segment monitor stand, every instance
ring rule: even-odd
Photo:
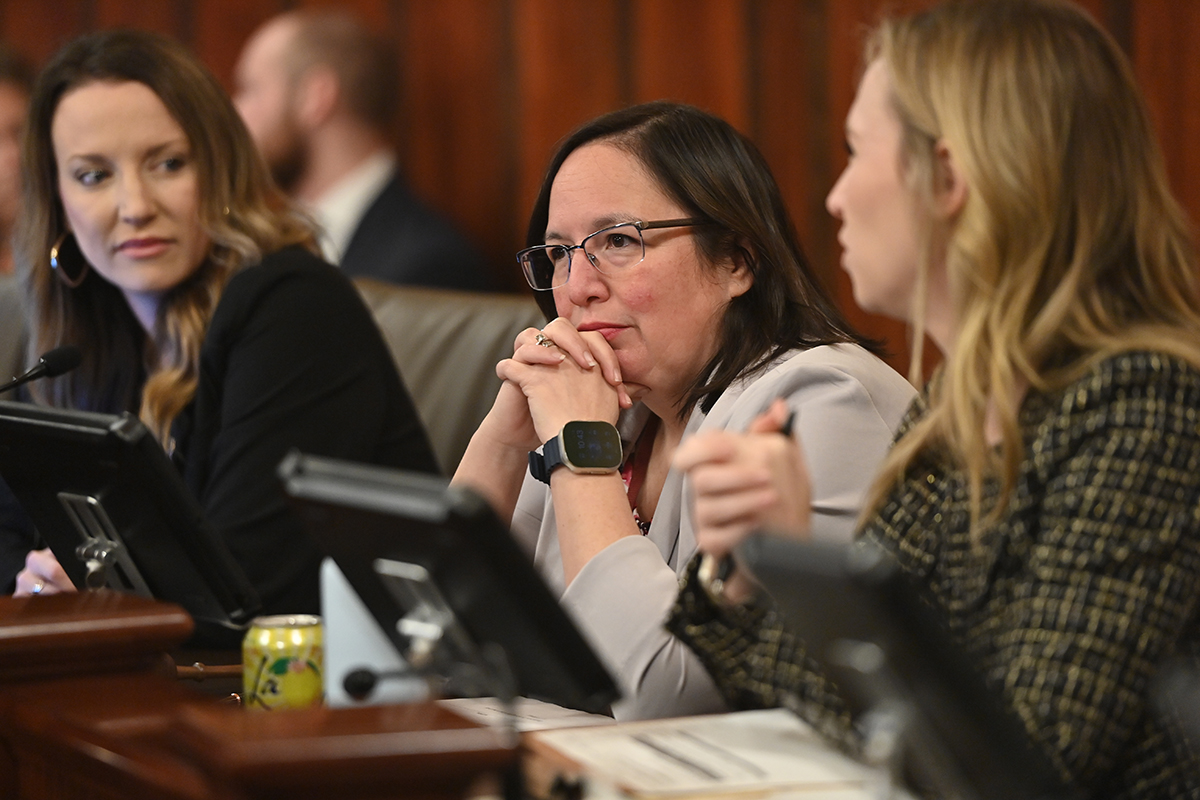
[[[416,702],[429,698],[429,686],[423,678],[415,675],[376,621],[333,560],[326,558],[322,564],[320,576],[325,649],[326,703],[332,707],[344,707]],[[379,682],[367,698],[358,701],[345,692],[345,679],[351,673],[364,668],[378,674],[396,675],[410,673],[406,676]]]
[[[86,565],[85,588],[90,590],[108,587],[149,598],[153,596],[142,575],[134,564],[120,534],[97,497],[65,492],[58,492],[58,499],[82,540],[75,550],[75,556]]]
[[[326,564],[343,583],[331,597],[323,584],[323,598],[330,597],[326,619],[326,693],[332,705],[332,690],[337,690],[337,704],[354,705],[373,698],[381,687],[396,686],[406,699],[423,699],[431,695],[454,697],[495,697],[511,711],[516,699],[516,680],[502,648],[494,643],[478,647],[462,626],[423,565],[391,559],[377,558],[371,565],[383,584],[406,614],[395,624],[405,647],[399,649],[378,626],[335,564],[327,560]],[[357,611],[350,627],[346,627],[346,608]],[[371,658],[364,662],[363,641],[368,645]],[[391,654],[382,658],[384,646]]]

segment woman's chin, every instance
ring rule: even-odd
[[[649,388],[643,385],[625,381],[624,383],[626,390],[630,396],[631,400],[635,403],[640,402],[649,392]]]

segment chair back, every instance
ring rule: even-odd
[[[447,475],[453,474],[473,434],[491,406],[502,383],[495,373],[496,362],[511,356],[513,342],[518,333],[529,327],[541,327],[546,321],[532,298],[517,295],[466,292],[396,285],[359,277],[355,282],[381,330],[428,433],[440,465]]]

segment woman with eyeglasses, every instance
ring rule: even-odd
[[[619,717],[648,717],[719,711],[725,705],[698,660],[662,627],[696,544],[682,474],[669,466],[678,443],[701,430],[741,430],[779,397],[795,415],[795,428],[818,443],[811,456],[820,536],[849,538],[871,472],[891,443],[893,431],[915,391],[872,353],[876,347],[851,330],[810,272],[770,171],[754,146],[724,121],[689,106],[654,102],[612,113],[586,124],[568,137],[550,163],[518,260],[550,323],[518,336],[513,356],[496,367],[504,382],[495,404],[469,445],[454,480],[481,489],[511,526],[621,684],[625,697],[615,710]]]
[[[1172,715],[1196,709],[1155,707],[1152,687],[1168,663],[1200,657],[1200,259],[1187,218],[1172,195],[1155,135],[1129,64],[1117,44],[1074,3],[1057,0],[958,0],[920,14],[884,20],[868,42],[863,76],[846,121],[850,160],[826,201],[841,226],[844,262],[860,306],[906,319],[935,342],[947,360],[907,417],[874,483],[861,529],[863,539],[893,555],[899,570],[1024,731],[1031,748],[1044,753],[1065,783],[1064,797],[1173,798],[1200,796],[1200,749]],[[815,653],[754,597],[743,569],[737,569],[717,592],[707,590],[696,569],[686,581],[670,624],[698,652],[738,707],[788,706],[853,750],[863,747],[862,731]],[[691,474],[701,549],[719,558],[762,522],[802,538],[819,530],[804,508],[789,520],[755,514],[763,495],[803,496],[810,485],[796,442],[772,433],[779,423],[762,419],[754,434],[696,437],[678,451],[676,466]],[[814,490],[816,456],[804,441]]]
[[[418,417],[371,315],[348,279],[319,258],[311,225],[294,211],[273,183],[234,107],[216,80],[178,43],[147,32],[107,31],[80,37],[55,55],[35,84],[23,155],[25,199],[18,237],[28,281],[32,353],[71,343],[83,351],[82,365],[66,375],[33,386],[35,400],[49,405],[110,413],[135,412],[169,453],[213,526],[257,590],[267,613],[319,613],[318,576],[321,553],[288,507],[274,470],[289,449],[436,473],[435,460]],[[74,589],[50,550],[36,550],[15,580],[17,594],[45,594]]]

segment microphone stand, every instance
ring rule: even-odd
[[[82,356],[78,348],[72,345],[66,345],[48,351],[40,357],[38,363],[21,375],[15,377],[6,384],[0,387],[0,393],[6,392],[38,379],[56,377],[74,369],[81,363]]]

